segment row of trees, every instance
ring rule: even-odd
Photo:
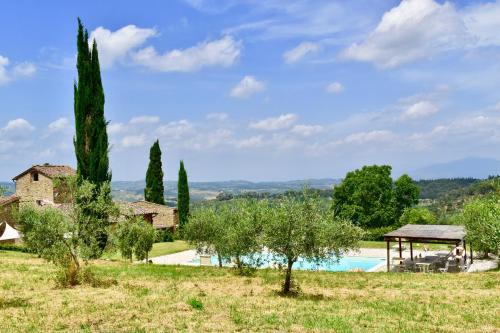
[[[159,140],[156,140],[150,149],[150,156],[149,163],[146,175],[146,185],[144,191],[145,200],[151,202],[163,205],[165,205],[164,192],[164,184],[163,182],[164,174],[162,166],[162,152],[159,144]],[[181,229],[187,222],[189,214],[189,207],[190,201],[188,181],[187,173],[183,162],[181,159],[178,174],[178,198],[177,202],[179,222]]]
[[[284,268],[284,282],[281,290],[286,294],[292,290],[292,267],[301,257],[318,262],[326,260],[336,260],[349,250],[356,249],[363,233],[362,229],[354,225],[348,220],[336,217],[317,197],[306,194],[301,198],[286,197],[271,201],[265,200],[235,200],[213,206],[202,206],[192,214],[185,228],[184,237],[201,252],[217,254],[221,267],[224,260],[231,260],[241,272],[257,267],[267,260]],[[261,255],[268,252],[268,256]]]

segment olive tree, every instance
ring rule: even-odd
[[[82,262],[86,263],[101,253],[99,245],[101,233],[107,232],[107,226],[100,221],[91,218],[83,212],[90,210],[108,215],[116,215],[117,209],[104,198],[108,195],[109,187],[108,183],[98,188],[90,182],[84,181],[76,190],[77,203],[67,210],[61,210],[54,207],[38,207],[31,205],[23,205],[17,215],[17,219],[23,236],[23,240],[27,246],[41,257],[54,264],[60,268],[59,282],[64,286],[78,284]],[[90,199],[91,193],[96,193],[95,199]],[[94,228],[89,228],[89,225],[94,225]]]
[[[118,223],[117,227],[114,234],[115,242],[123,258],[125,258],[132,261],[134,254],[137,260],[147,260],[149,253],[152,249],[156,234],[153,226],[142,218],[143,217],[136,216]]]
[[[241,274],[247,273],[247,269],[253,269],[261,264],[262,243],[261,245],[262,224],[263,210],[267,201],[243,200],[235,200],[221,206],[218,212],[219,216],[223,221],[224,225],[223,239],[225,243],[223,257],[227,259],[234,259],[236,266]]]
[[[318,262],[325,260],[338,260],[346,251],[357,248],[363,232],[361,228],[355,226],[348,220],[335,218],[331,210],[325,209],[317,197],[312,197],[306,193],[303,199],[288,197],[278,200],[268,207],[263,215],[263,244],[276,259],[281,261],[285,267],[285,277],[282,289],[283,294],[288,294],[292,286],[292,268],[295,262],[302,258]]]
[[[222,258],[225,252],[224,227],[223,220],[218,213],[215,207],[207,206],[202,206],[196,210],[189,216],[188,221],[184,228],[184,238],[190,243],[194,245],[199,253],[209,253],[214,252],[217,254],[219,261],[219,266],[222,267]]]

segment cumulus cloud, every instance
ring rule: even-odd
[[[479,3],[480,4],[470,6],[465,8],[462,14],[463,19],[468,30],[473,35],[477,37],[477,46],[500,45],[500,35],[498,32],[500,29],[500,20],[498,19],[500,16],[500,1],[497,0],[493,2]]]
[[[316,134],[323,132],[324,129],[323,126],[317,125],[302,125],[298,124],[300,125],[295,125],[291,130],[291,132],[299,135],[305,137],[309,137]]]
[[[0,55],[0,86],[22,77],[28,77],[34,75],[36,72],[36,66],[29,62],[24,62],[10,67],[10,60],[6,57]]]
[[[183,50],[177,49],[169,51],[163,54],[159,54],[154,47],[150,46],[133,53],[132,58],[137,64],[142,65],[154,71],[167,72],[192,72],[207,67],[219,66],[222,67],[229,67],[237,61],[241,53],[241,42],[235,40],[230,36],[225,36],[217,40],[204,42]]]
[[[386,12],[373,32],[362,42],[353,44],[342,52],[342,57],[355,60],[370,62],[381,68],[390,68],[416,60],[428,58],[440,52],[465,46],[472,41],[465,25],[459,14],[451,3],[447,2],[440,4],[432,0],[403,0],[399,5]]]
[[[140,116],[131,118],[129,122],[131,124],[137,125],[138,124],[152,124],[159,123],[160,119],[158,116],[151,116],[143,115],[145,116]]]
[[[121,145],[126,148],[143,146],[146,144],[147,140],[146,135],[142,134],[138,135],[131,135],[123,137],[121,141]]]
[[[317,52],[320,48],[319,44],[311,42],[303,42],[294,48],[287,51],[283,54],[283,57],[287,63],[294,63],[299,61],[307,55],[313,53]]]
[[[230,95],[235,98],[247,98],[257,93],[265,90],[265,85],[262,81],[258,81],[255,77],[247,75],[236,85],[231,89]]]
[[[147,39],[156,35],[156,29],[140,28],[134,25],[128,25],[113,32],[100,26],[90,33],[90,42],[96,40],[98,47],[100,64],[104,68],[111,68],[115,62],[124,59],[129,53],[131,51],[144,44]]]
[[[14,132],[31,131],[35,129],[36,128],[32,125],[26,120],[22,118],[18,118],[13,120],[8,121],[7,125],[1,129],[5,132]]]
[[[329,84],[325,87],[326,92],[336,94],[341,92],[344,90],[344,86],[340,83],[338,82],[334,82]]]
[[[374,142],[385,142],[395,140],[396,136],[393,132],[386,130],[374,130],[367,132],[360,132],[351,134],[346,137],[343,141],[346,143],[362,144]]]
[[[54,133],[62,131],[70,127],[70,123],[68,119],[63,117],[64,118],[60,118],[52,122],[48,125],[48,130],[50,133]]]
[[[419,101],[409,106],[406,111],[405,110],[402,116],[403,120],[423,118],[423,117],[427,117],[436,113],[440,110],[440,109],[431,102],[427,101]]]
[[[253,129],[257,129],[261,130],[270,131],[278,130],[290,127],[297,119],[297,115],[290,113],[286,114],[283,114],[278,117],[264,119],[260,121],[250,123],[249,127]]]

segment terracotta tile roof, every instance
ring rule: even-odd
[[[19,197],[15,195],[11,195],[11,196],[4,197],[0,197],[0,207],[17,201],[19,200]]]
[[[131,216],[154,214],[154,215],[158,214],[158,210],[151,207],[144,207],[137,204],[133,202],[117,201],[115,201],[115,203],[118,207],[122,215]]]
[[[13,178],[13,180],[16,180],[27,173],[32,171],[36,171],[50,178],[69,176],[76,175],[76,170],[69,166],[61,165],[56,165],[44,164],[42,165],[35,165]]]
[[[175,207],[171,207],[164,205],[159,204],[143,200],[139,201],[136,201],[132,203],[134,204],[141,207],[146,207],[154,210],[154,209],[162,211],[167,211],[172,210],[177,211],[177,208]]]

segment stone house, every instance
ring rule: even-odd
[[[177,208],[170,207],[150,202],[144,201],[138,201],[131,203],[133,206],[138,207],[147,211],[156,211],[156,214],[153,216],[152,223],[155,229],[170,229],[174,231],[178,226],[178,217]]]
[[[34,165],[13,178],[15,185],[15,194],[8,197],[0,197],[0,222],[6,221],[13,226],[16,224],[12,213],[24,204],[34,204],[38,206],[52,206],[60,209],[66,213],[71,210],[73,199],[69,192],[66,180],[70,177],[76,175],[76,170],[69,166],[59,165],[52,165],[47,163],[42,165]],[[115,202],[120,210],[120,217],[118,221],[134,216],[141,216],[147,221],[151,223],[157,229],[175,229],[178,223],[177,214],[177,209],[144,201],[137,202]]]
[[[20,204],[27,203],[34,203],[39,205],[43,202],[48,202],[57,204],[62,203],[68,203],[72,201],[65,193],[65,185],[64,180],[68,177],[76,175],[76,170],[68,166],[44,164],[42,165],[35,165],[13,178],[16,190],[15,195],[18,199]]]

